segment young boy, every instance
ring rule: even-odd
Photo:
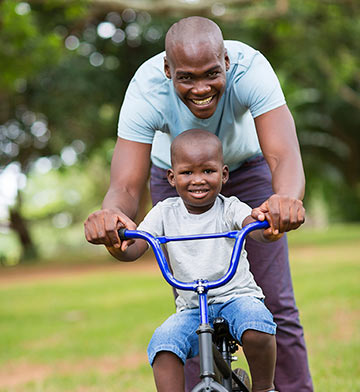
[[[194,129],[182,133],[175,138],[171,147],[171,157],[172,169],[168,169],[168,181],[175,188],[180,197],[170,198],[158,203],[148,214],[137,229],[151,232],[154,236],[221,232],[238,229],[255,220],[251,217],[251,208],[234,197],[225,198],[220,193],[223,184],[227,182],[229,175],[229,169],[223,162],[222,144],[214,134],[204,130]],[[273,383],[276,355],[275,333],[276,327],[271,314],[263,303],[264,296],[250,272],[245,250],[243,250],[236,274],[232,280],[224,286],[208,292],[210,322],[215,318],[221,316],[228,321],[231,334],[241,343],[250,368],[253,392],[274,391]],[[159,392],[184,392],[184,377],[183,366],[186,359],[198,355],[198,338],[196,332],[199,323],[197,295],[192,292],[179,290],[176,302],[177,312],[169,318],[155,331],[148,348],[148,356],[153,369],[156,386]],[[169,243],[167,247],[169,261],[175,277],[182,281],[192,281],[198,278],[213,280],[224,275],[228,267],[234,241],[226,239],[210,239],[196,242],[189,241]],[[133,261],[142,255],[148,247],[144,240],[135,240],[134,242],[124,241],[120,248],[108,247],[109,252],[118,259],[124,261]],[[279,239],[281,234],[269,229],[254,231],[250,235],[258,241],[267,242]]]

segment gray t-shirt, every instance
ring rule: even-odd
[[[180,197],[169,198],[157,204],[147,215],[137,229],[146,231],[155,236],[170,236],[209,233],[215,233],[241,229],[243,220],[251,213],[251,208],[235,197],[226,198],[220,194],[211,209],[202,214],[190,214]],[[192,282],[199,278],[203,279],[214,280],[219,278],[225,274],[229,266],[234,240],[225,238],[212,239],[176,242],[171,242],[167,244],[171,268],[176,279],[186,282]],[[235,297],[249,295],[264,298],[262,291],[257,285],[249,269],[246,251],[243,249],[236,274],[231,281],[224,286],[209,291],[208,296],[209,303],[223,303]],[[176,300],[177,311],[198,306],[197,294],[191,291],[178,290],[179,295]]]

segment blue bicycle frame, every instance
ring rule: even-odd
[[[148,242],[152,248],[163,276],[170,285],[181,290],[193,291],[198,294],[199,302],[199,310],[201,323],[197,332],[199,336],[201,377],[204,381],[192,390],[194,391],[210,390],[224,392],[229,391],[213,380],[214,374],[212,359],[212,348],[211,338],[212,330],[209,325],[208,310],[207,291],[225,285],[232,279],[236,272],[245,238],[250,232],[261,229],[265,229],[269,227],[268,221],[257,221],[246,225],[241,231],[232,231],[220,233],[192,235],[172,236],[163,236],[155,237],[148,233],[143,231],[122,229],[119,230],[119,235],[121,239],[142,239]],[[171,272],[165,256],[161,246],[169,242],[208,239],[213,238],[229,238],[235,240],[228,270],[223,277],[213,281],[199,279],[192,282],[183,282],[176,279]]]

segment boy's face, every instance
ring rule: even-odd
[[[176,154],[173,160],[173,168],[168,170],[168,181],[175,188],[182,199],[189,213],[196,214],[200,214],[210,209],[213,205],[217,196],[220,192],[223,184],[227,182],[229,175],[228,167],[222,163],[221,155],[218,145],[211,143],[205,145],[193,144],[182,145],[177,147]]]

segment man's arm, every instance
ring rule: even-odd
[[[270,168],[272,175],[272,182],[274,194],[260,206],[252,211],[252,215],[256,220],[261,213],[265,215],[271,226],[271,230],[276,234],[276,231],[283,232],[298,228],[304,222],[305,216],[305,211],[302,204],[305,190],[305,179],[298,141],[296,134],[295,124],[287,105],[277,108],[255,118],[255,123],[260,144],[265,158]]]
[[[120,227],[124,226],[130,229],[135,229],[137,225],[131,220],[134,219],[138,208],[140,198],[148,177],[150,162],[151,144],[140,143],[118,138],[114,151],[111,166],[111,170],[110,185],[102,205],[102,209],[91,214],[84,223],[86,240],[94,244],[103,244],[109,247],[120,248],[121,243],[117,231]],[[123,251],[133,241],[124,241],[122,247]]]

